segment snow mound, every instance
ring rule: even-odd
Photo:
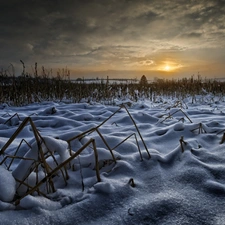
[[[53,210],[57,210],[57,209],[61,208],[61,203],[59,202],[55,202],[48,199],[44,197],[40,196],[35,196],[28,195],[21,200],[20,205],[21,207],[25,209],[29,209],[39,207],[43,209]]]
[[[12,173],[7,170],[6,169],[4,166],[0,166],[0,179],[1,183],[0,188],[0,200],[4,202],[11,202],[14,198],[16,191],[16,182],[13,176],[12,177]]]
[[[39,162],[40,156],[38,145],[36,141],[34,141],[31,146],[31,149],[23,156],[28,160],[21,160],[18,165],[13,171],[12,174],[14,178],[20,181],[21,181],[25,180],[28,184],[33,186],[40,181],[45,177],[45,173],[43,170],[42,166],[38,166],[38,171],[32,172],[37,169],[35,169],[35,162]],[[68,159],[70,156],[68,148],[68,143],[65,141],[57,139],[50,137],[43,137],[42,149],[44,156],[47,152],[51,152],[53,155],[56,151],[57,154],[55,158],[49,157],[46,161],[49,167],[49,168],[53,169],[58,165]],[[25,194],[27,189],[26,185],[21,185],[18,181],[17,186],[18,187],[17,191],[20,195]]]
[[[52,104],[39,105],[16,108],[9,107],[11,114],[15,112],[22,113],[29,115],[35,111],[41,112],[31,118],[43,137],[42,146],[48,165],[52,169],[70,157],[67,141],[83,132],[96,127],[115,112],[117,112],[113,118],[108,120],[99,130],[108,144],[108,147],[96,131],[87,133],[82,137],[70,142],[72,153],[76,152],[90,140],[94,138],[98,157],[96,157],[94,145],[89,145],[62,170],[68,173],[64,182],[62,174],[59,170],[51,177],[55,185],[55,192],[44,192],[42,188],[46,186],[47,182],[40,187],[40,194],[36,191],[20,200],[20,204],[15,207],[11,202],[15,194],[15,178],[25,179],[26,183],[33,187],[37,181],[37,177],[41,180],[46,174],[41,163],[33,170],[31,160],[26,160],[26,164],[16,159],[12,174],[3,167],[0,167],[0,196],[1,224],[66,224],[95,225],[105,224],[109,225],[120,224],[210,224],[223,225],[225,220],[225,153],[224,148],[225,144],[224,133],[225,125],[224,116],[225,108],[224,100],[218,104],[219,110],[214,110],[213,106],[201,102],[191,103],[191,99],[185,101],[189,109],[181,111],[176,108],[171,108],[174,104],[171,99],[161,99],[167,101],[156,102],[134,103],[129,106],[129,111],[137,126],[145,142],[141,140],[131,120],[124,109],[119,110],[118,106],[103,106],[99,104],[58,104],[56,113],[52,114]],[[30,139],[33,134],[26,125],[23,135],[15,139],[14,145],[10,146],[9,153],[18,147],[22,136],[29,142],[30,148],[22,143],[23,156],[39,160],[37,143]],[[4,126],[0,123],[0,147],[14,134],[15,127]],[[50,153],[54,153],[56,161],[52,160]],[[0,116],[0,121],[4,122],[6,117]],[[98,168],[101,181],[97,179]],[[145,147],[145,143],[150,154],[150,159]],[[115,163],[111,153],[116,157]],[[62,139],[54,139],[58,136]]]

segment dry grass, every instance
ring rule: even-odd
[[[197,102],[196,95],[205,95],[211,92],[213,96],[206,101],[213,102],[215,95],[219,97],[221,101],[224,101],[225,83],[214,80],[203,80],[199,75],[195,80],[194,77],[177,80],[172,80],[158,79],[153,82],[139,83],[132,82],[122,83],[116,82],[109,83],[108,80],[102,80],[91,83],[81,79],[77,80],[71,80],[69,70],[65,69],[59,70],[56,76],[53,76],[51,71],[47,71],[43,66],[41,74],[38,74],[37,69],[37,64],[35,64],[35,68],[33,76],[25,73],[25,66],[22,61],[23,69],[22,75],[18,77],[6,71],[0,71],[0,103],[6,103],[16,105],[18,106],[34,102],[49,101],[64,101],[77,103],[82,101],[83,99],[87,102],[93,101],[100,102],[107,104],[114,104],[114,99],[116,98],[123,99],[128,98],[133,101],[137,101],[139,98],[143,98],[158,102],[160,97],[166,97],[178,99],[177,103],[175,103],[174,107],[180,106],[185,107],[182,102],[183,99],[192,96],[192,103]]]

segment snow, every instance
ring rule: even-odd
[[[2,148],[26,117],[30,116],[42,138],[42,149],[46,157],[46,162],[51,172],[61,163],[70,159],[70,146],[73,154],[89,141],[94,140],[96,145],[101,182],[97,181],[94,148],[92,144],[87,147],[62,170],[68,172],[68,178],[65,183],[63,176],[64,172],[58,170],[52,178],[56,190],[48,193],[48,188],[44,185],[40,186],[40,191],[46,196],[38,195],[37,191],[27,195],[20,200],[18,206],[15,202],[16,197],[25,195],[28,187],[24,184],[20,185],[16,180],[23,180],[33,187],[47,175],[42,163],[34,168],[33,161],[40,161],[39,149],[29,122],[0,157],[0,162],[8,155],[13,155],[24,138],[28,144],[23,142],[18,150],[18,156],[30,159],[15,159],[8,171],[9,158],[0,165],[0,224],[77,224],[81,225],[124,224],[211,224],[221,225],[225,223],[225,156],[224,145],[221,141],[225,130],[225,102],[219,101],[211,102],[212,97],[208,99],[199,96],[195,103],[191,104],[191,99],[185,99],[185,104],[176,104],[176,100],[165,99],[165,103],[160,102],[156,103],[147,100],[143,101],[131,102],[127,108],[138,127],[144,141],[143,143],[131,119],[123,107],[114,116],[99,127],[106,119],[119,109],[120,100],[115,106],[109,106],[93,103],[70,104],[50,102],[36,103],[22,107],[2,106],[0,113],[0,148]],[[111,149],[117,163],[115,163],[109,150],[95,128],[100,132]],[[78,138],[68,143],[70,139],[92,128],[93,130]],[[5,123],[16,112],[19,117],[13,117],[12,121]],[[144,142],[148,148],[151,158],[145,148]]]
[[[14,198],[14,196],[16,192],[16,182],[14,178],[10,172],[3,167],[5,166],[0,166],[0,179],[1,183],[0,188],[0,201],[7,202],[11,202]]]

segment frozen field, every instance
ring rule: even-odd
[[[46,149],[55,154],[57,163],[49,157],[46,161],[49,165],[49,173],[55,168],[84,146],[93,139],[97,150],[99,171],[101,182],[97,181],[94,145],[89,145],[76,157],[66,165],[68,176],[65,183],[63,173],[58,170],[52,177],[55,189],[55,193],[49,193],[44,182],[40,187],[41,192],[47,196],[37,195],[37,191],[25,196],[24,191],[34,186],[46,176],[45,170],[40,166],[31,172],[32,165],[31,160],[23,160],[27,157],[39,161],[38,149],[31,124],[28,122],[0,156],[1,165],[0,170],[0,224],[24,224],[55,224],[103,225],[127,224],[206,224],[221,225],[225,224],[225,145],[223,138],[225,131],[225,104],[222,98],[206,96],[198,96],[193,104],[188,98],[181,102],[169,99],[165,99],[157,104],[149,101],[141,101],[129,104],[126,108],[96,104],[71,104],[48,102],[20,107],[0,106],[0,148],[2,149],[25,119],[29,116],[45,142],[43,148],[45,153]],[[24,158],[15,160],[7,171],[11,158],[3,162],[4,157],[14,154],[18,148],[17,156]],[[31,187],[18,187],[16,180],[23,180]],[[15,200],[16,188],[18,196],[24,196],[19,202]],[[68,141],[80,134],[84,134],[71,142],[69,147]]]

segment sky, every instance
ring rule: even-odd
[[[51,76],[58,72],[62,75],[62,69],[68,69],[72,78],[82,77],[87,78],[103,78],[107,76],[111,78],[139,78],[144,74],[149,80],[155,77],[168,78],[175,78],[197,76],[216,78],[225,76],[225,0],[135,0],[31,0],[2,0],[0,10],[0,69],[10,74],[20,75],[23,70],[21,59],[24,63],[26,73],[34,74],[35,63],[37,62],[38,72],[41,76],[42,65]]]

